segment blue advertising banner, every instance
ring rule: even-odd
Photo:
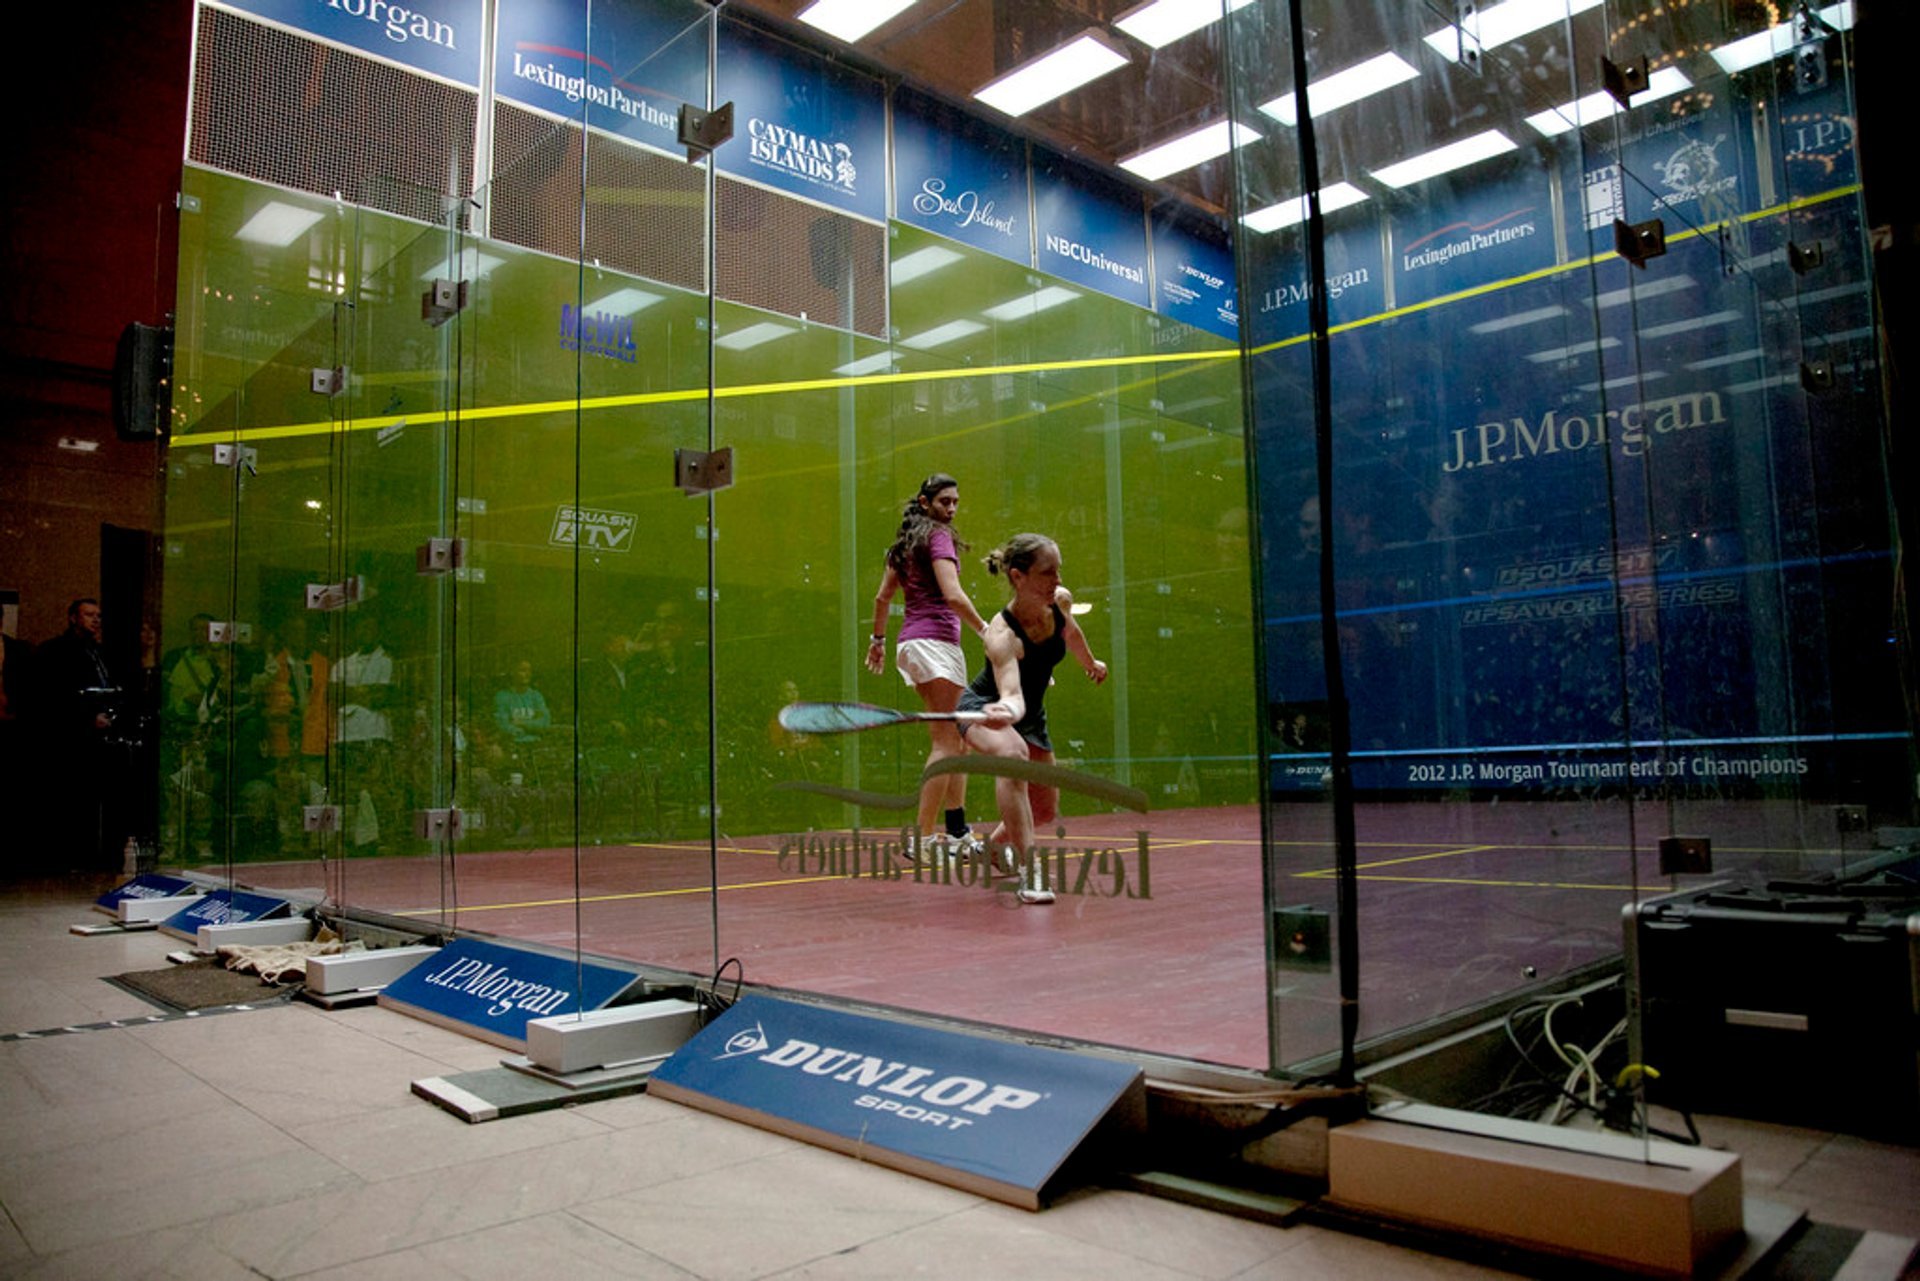
[[[1137,191],[1104,181],[1090,171],[1059,158],[1036,154],[1034,176],[1037,269],[1148,310],[1153,305],[1148,283],[1148,245],[1144,205]]]
[[[1156,287],[1154,306],[1162,316],[1205,330],[1233,341],[1239,337],[1239,318],[1233,259],[1229,247],[1224,242],[1204,239],[1166,219],[1154,219],[1152,237]]]
[[[1038,1208],[1048,1182],[1100,1121],[1116,1109],[1135,1119],[1144,1103],[1142,1071],[1131,1065],[750,995],[734,1004],[655,1071],[648,1092],[1031,1209]]]
[[[1252,295],[1244,310],[1254,343],[1262,344],[1300,336],[1310,329],[1304,228],[1297,226],[1261,238],[1252,232],[1242,236],[1251,265],[1249,289]],[[1374,316],[1385,310],[1385,271],[1378,218],[1368,205],[1358,209],[1338,211],[1329,217],[1326,238],[1326,287],[1329,298],[1329,324],[1335,326]]]
[[[471,938],[458,938],[382,989],[378,1003],[509,1048],[525,1048],[526,1024],[530,1019],[606,1007],[640,979],[636,973],[520,950]]]
[[[893,124],[896,219],[1031,267],[1032,263],[1028,170],[1024,142],[905,92],[896,95]]]
[[[159,928],[164,932],[188,939],[197,939],[201,926],[226,924],[285,917],[291,913],[291,906],[286,900],[229,889],[218,889],[197,898],[194,902],[160,923]]]
[[[196,893],[198,888],[196,883],[185,878],[147,874],[126,882],[96,899],[94,907],[109,913],[115,913],[121,901],[133,899],[158,899],[184,896]]]
[[[720,171],[879,222],[886,218],[886,136],[885,97],[881,82],[731,22],[721,22],[717,99],[734,102],[734,137],[714,152]]]
[[[1726,273],[1716,237],[1685,237],[1643,270],[1613,259],[1349,330],[1329,345],[1338,405],[1355,407],[1335,447],[1332,528],[1340,650],[1351,713],[1355,784],[1366,791],[1587,796],[1656,787],[1680,795],[1866,794],[1908,776],[1905,732],[1881,691],[1898,681],[1883,608],[1891,590],[1891,538],[1881,483],[1857,484],[1862,459],[1877,459],[1871,380],[1821,399],[1799,387],[1797,346],[1782,348],[1750,276]],[[1326,778],[1326,690],[1320,648],[1318,573],[1323,528],[1302,418],[1313,406],[1289,349],[1256,366],[1262,478],[1271,518],[1263,543],[1270,726],[1287,751],[1274,759],[1275,791],[1318,794]],[[1836,284],[1802,294],[1797,325],[1838,349],[1871,326],[1858,254],[1827,259]],[[1758,258],[1772,263],[1789,224],[1785,215],[1749,226]],[[1767,290],[1793,290],[1785,263],[1763,268]]]
[[[586,125],[658,148],[684,152],[678,141],[678,113],[683,103],[705,106],[708,43],[699,5],[673,0],[593,6],[591,26],[585,0],[500,0],[496,44],[495,91],[498,96],[565,117],[585,119]]]
[[[409,0],[405,5],[382,0],[220,0],[224,7],[244,12],[476,89],[479,85],[483,0]]]
[[[1460,199],[1442,202],[1424,202],[1404,216],[1394,216],[1396,305],[1404,306],[1552,266],[1556,258],[1548,172],[1528,166],[1498,181],[1473,185]]]

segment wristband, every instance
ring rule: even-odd
[[[884,644],[886,638],[884,634],[876,634],[869,638],[871,644]]]

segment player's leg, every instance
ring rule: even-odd
[[[1033,845],[1040,832],[1054,822],[1058,815],[1058,789],[1031,782],[1026,786],[1032,835],[1021,847],[1023,862],[1019,869],[1023,879],[1018,895],[1022,902],[1031,904],[1050,903],[1054,901],[1054,894],[1048,880],[1046,859]],[[1028,744],[1028,760],[1051,765],[1055,759],[1052,751]]]

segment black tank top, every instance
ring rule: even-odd
[[[1027,635],[1008,606],[1001,611],[1001,616],[1022,644],[1018,665],[1021,687],[1026,706],[1025,715],[1012,727],[1029,743],[1045,751],[1051,751],[1044,700],[1054,670],[1067,655],[1064,635],[1065,619],[1057,604],[1050,604],[1054,625],[1052,634],[1044,641],[1035,641]],[[960,710],[976,710],[1001,698],[990,657],[963,694],[959,704]]]

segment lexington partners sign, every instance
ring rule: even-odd
[[[647,1088],[653,1094],[1030,1209],[1038,1209],[1047,1185],[1068,1157],[1110,1113],[1121,1123],[1140,1121],[1144,1106],[1143,1072],[1136,1066],[981,1036],[973,1036],[759,996],[739,1000],[655,1071]]]

